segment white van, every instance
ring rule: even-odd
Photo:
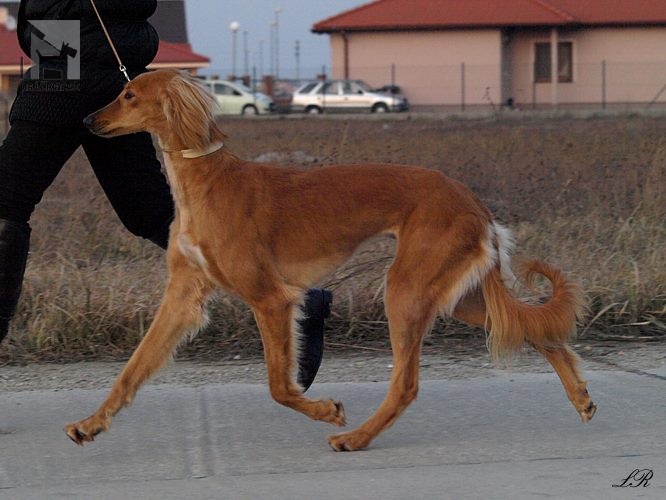
[[[222,80],[202,80],[201,83],[207,87],[215,97],[221,108],[221,114],[244,115],[268,114],[274,111],[274,104],[271,98],[260,92],[254,92],[240,82],[233,82]]]

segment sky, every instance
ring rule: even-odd
[[[278,36],[280,76],[291,77],[295,76],[296,61],[295,54],[295,41],[300,41],[300,76],[309,78],[320,72],[323,65],[330,66],[329,36],[313,34],[310,30],[313,24],[328,17],[363,4],[369,0],[185,0],[189,38],[194,50],[213,59],[208,74],[217,74],[223,77],[232,73],[232,32],[229,25],[234,21],[240,24],[236,37],[236,66],[238,75],[244,70],[244,31],[247,31],[248,67],[256,66],[259,73],[260,59],[260,40],[263,40],[263,61],[264,73],[268,73],[271,65],[271,23],[275,21],[275,8],[283,9],[278,16]]]
[[[231,23],[236,21],[240,25],[236,37],[236,66],[238,75],[244,70],[244,31],[247,31],[249,68],[256,67],[258,72],[263,60],[264,73],[268,73],[271,66],[271,25],[276,19],[275,9],[281,9],[278,18],[278,39],[280,76],[294,77],[296,65],[295,42],[300,41],[300,76],[310,78],[321,72],[322,65],[330,66],[330,53],[329,36],[313,34],[310,30],[313,24],[326,18],[366,3],[371,0],[185,0],[189,39],[194,51],[212,58],[210,69],[202,73],[225,75],[231,74],[233,60]],[[260,59],[260,43],[263,39],[263,58]]]

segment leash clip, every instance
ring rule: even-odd
[[[124,75],[128,82],[132,81],[131,80],[127,72],[127,67],[122,64],[120,64],[119,68],[120,72]]]

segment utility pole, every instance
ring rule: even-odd
[[[279,78],[280,65],[279,58],[280,60],[279,43],[279,16],[283,9],[284,8],[278,7],[274,9],[275,15],[275,79],[278,80]]]
[[[263,58],[264,54],[264,40],[262,39],[260,40],[259,41],[259,72],[260,78],[264,76],[264,62]]]
[[[248,31],[244,30],[243,34],[244,42],[244,71],[243,76],[245,76],[249,75],[249,61],[248,38]]]
[[[295,44],[295,51],[296,71],[296,80],[300,80],[300,41],[296,39]]]
[[[270,52],[270,58],[269,73],[274,76],[275,74],[275,25],[276,27],[275,21],[272,21],[270,25],[270,40],[269,45]]]

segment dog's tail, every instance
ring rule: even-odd
[[[581,316],[584,301],[581,287],[576,283],[566,278],[560,270],[549,264],[539,261],[531,261],[522,266],[522,275],[529,284],[538,273],[547,278],[552,283],[552,297],[546,303],[539,305],[531,305],[520,301],[511,295],[505,284],[508,269],[502,269],[502,262],[497,262],[484,278],[481,286],[486,308],[486,313],[489,324],[488,348],[495,359],[509,356],[519,350],[526,342],[538,348],[562,345],[575,333],[577,318]]]

